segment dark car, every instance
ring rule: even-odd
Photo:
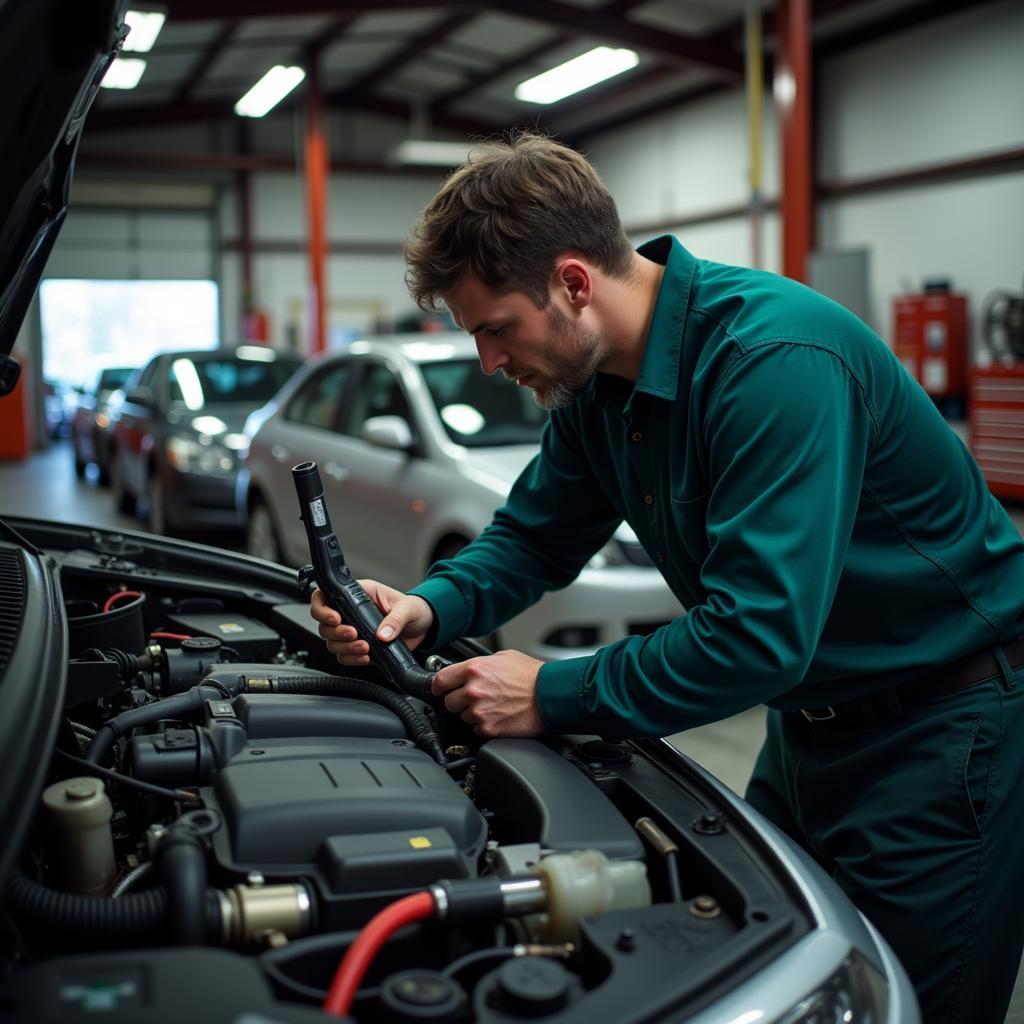
[[[302,363],[301,359],[258,346],[243,346],[233,349],[167,352],[156,356],[130,379],[111,405],[112,432],[110,462],[111,491],[120,511],[133,512],[141,504],[152,532],[165,533],[191,527],[235,526],[234,497],[238,452],[248,445],[242,429],[248,415],[268,401]]]
[[[110,401],[112,394],[123,386],[134,371],[135,367],[109,367],[99,371],[90,383],[79,393],[76,409],[71,419],[70,431],[75,471],[79,478],[84,477],[88,464],[93,463],[98,467],[100,483],[109,483],[110,427]]]
[[[390,1022],[700,1024],[919,1024],[909,981],[887,945],[817,863],[664,739],[617,742],[584,735],[485,740],[426,698],[424,680],[438,663],[394,648],[343,678],[309,615],[310,577],[252,557],[142,533],[20,518],[0,523],[0,822],[0,1018],[30,1024],[228,1022]],[[95,89],[122,37],[123,3],[0,0],[0,71],[7,85],[0,132],[0,397],[14,389],[18,369],[8,355],[64,215],[76,146]],[[194,468],[227,475],[232,456],[214,450],[224,436],[191,420],[215,415],[217,387],[260,361],[206,352],[161,358],[189,360],[176,375],[179,399],[168,376],[138,381],[129,406],[140,414],[175,407],[179,418],[149,448],[174,449],[183,487]],[[321,562],[339,575],[344,556],[306,465],[302,507]],[[435,654],[453,662],[485,653],[479,645],[459,639]]]

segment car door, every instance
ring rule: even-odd
[[[424,460],[419,452],[419,430],[396,364],[368,357],[360,366],[360,375],[343,410],[337,454],[345,472],[342,478],[325,483],[339,537],[354,572],[399,587],[408,587],[419,580],[422,569],[416,561],[416,539],[422,516],[420,493],[424,472]],[[408,424],[415,443],[411,451],[392,450],[364,440],[362,434],[366,421],[377,416],[398,416]]]
[[[287,562],[297,565],[309,562],[309,554],[305,533],[298,514],[298,506],[290,468],[301,462],[312,460],[317,462],[326,488],[344,478],[344,471],[338,456],[339,421],[343,404],[352,379],[352,361],[343,359],[321,367],[304,382],[281,410],[267,421],[254,438],[247,461],[254,487],[270,509]],[[334,502],[331,506],[332,521],[338,531],[342,527],[341,512]]]

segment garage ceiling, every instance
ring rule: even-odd
[[[103,143],[102,132],[193,122],[239,123],[232,105],[271,65],[318,62],[321,87],[329,109],[375,114],[434,131],[439,136],[484,136],[518,125],[537,126],[571,142],[692,97],[741,86],[744,0],[504,0],[467,4],[387,0],[357,3],[346,0],[162,0],[168,16],[138,88],[128,91],[102,90],[88,123],[89,141]],[[979,3],[972,0],[815,0],[813,34],[816,51],[826,54]],[[514,99],[513,89],[520,81],[601,44],[629,46],[641,55],[636,69],[546,108]],[[774,3],[755,0],[762,12],[767,50],[771,52]],[[279,109],[301,107],[303,85]]]

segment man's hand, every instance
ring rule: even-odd
[[[435,694],[446,694],[445,703],[446,708],[474,726],[474,732],[485,737],[524,737],[537,735],[544,729],[535,698],[537,675],[543,662],[517,651],[505,650],[490,656],[475,658],[443,668],[435,677],[433,687]]]
[[[385,616],[375,634],[383,642],[388,642],[400,636],[412,651],[423,641],[433,622],[434,614],[428,602],[416,596],[408,595],[370,579],[361,579],[360,584]],[[312,597],[310,613],[319,624],[318,632],[325,639],[328,650],[336,656],[339,663],[346,666],[369,665],[369,643],[360,639],[354,626],[343,623],[340,614],[325,602],[323,593],[317,588]]]

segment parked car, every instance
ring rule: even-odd
[[[341,679],[308,614],[308,586],[282,565],[149,534],[16,517],[0,528],[0,743],[5,771],[0,776],[0,1017],[37,1024],[85,1022],[325,1021],[320,1008],[343,953],[355,952],[339,979],[349,1022],[434,1020],[489,1024],[520,1020],[714,1024],[843,1022],[920,1024],[908,980],[889,949],[825,873],[741,801],[662,739],[613,744],[587,736],[482,741],[457,718],[385,687],[375,668]],[[0,43],[10,55],[0,151],[9,156],[0,185],[0,395],[13,389],[17,372],[7,358],[64,215],[77,142],[91,100],[123,35],[123,3],[0,3]],[[480,646],[460,639],[439,653],[453,661],[480,653]]]
[[[152,532],[161,533],[199,526],[231,526],[235,524],[234,499],[238,451],[247,443],[240,431],[247,416],[273,396],[302,363],[297,357],[280,354],[266,347],[243,346],[233,349],[167,352],[159,354],[133,375],[111,403],[112,436],[110,458],[110,479],[113,498],[119,510],[131,514],[141,504]]]
[[[356,342],[345,351],[309,365],[273,401],[250,418],[245,432],[252,437],[238,479],[238,507],[250,554],[298,566],[308,559],[303,528],[295,516],[290,486],[290,465],[311,457],[321,464],[328,497],[337,510],[339,534],[353,571],[404,589],[419,581],[433,561],[449,557],[479,534],[505,499],[513,481],[536,453],[547,416],[526,390],[481,373],[472,339],[460,332],[428,335],[401,335]],[[680,606],[626,524],[568,588],[549,594],[502,629],[495,641],[545,659],[582,655],[630,633],[648,633],[683,613]]]
[[[55,440],[69,436],[71,419],[76,405],[76,396],[72,387],[63,381],[44,380],[42,385],[44,416],[48,438]]]
[[[100,483],[109,483],[110,435],[110,400],[112,393],[123,387],[135,368],[131,367],[107,367],[97,372],[92,381],[79,392],[76,408],[71,420],[70,433],[76,475],[80,478],[84,477],[87,465],[92,462],[98,467]]]

